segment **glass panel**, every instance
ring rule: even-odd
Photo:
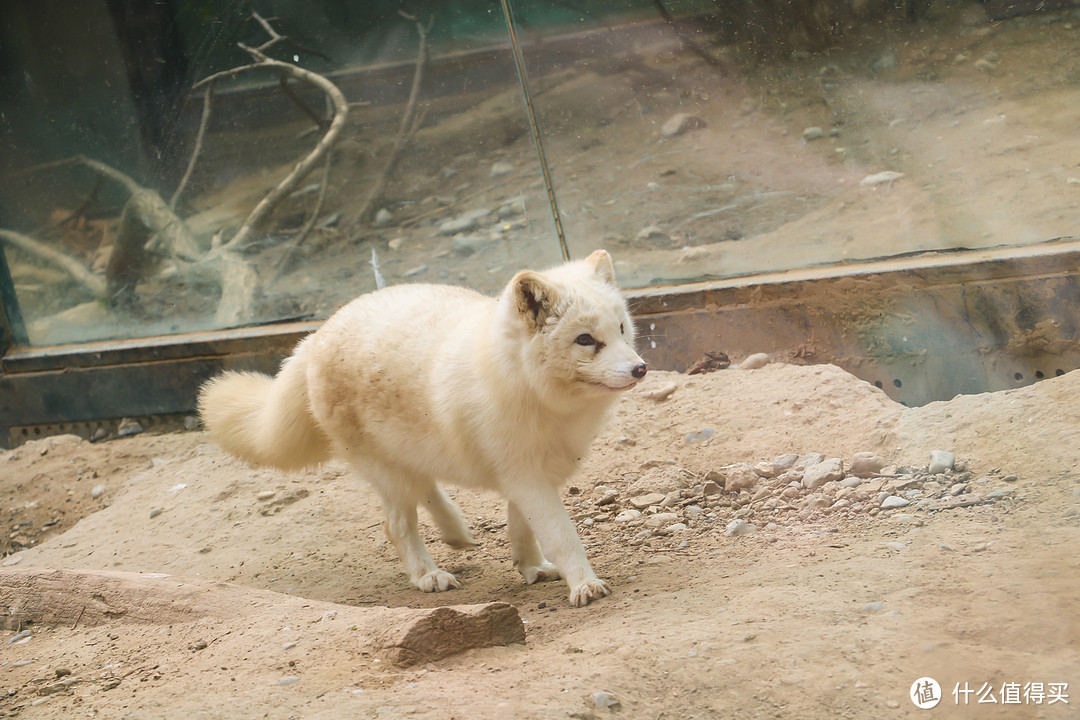
[[[260,2],[265,23],[241,11],[247,3],[92,3],[75,15],[60,0],[0,5],[0,236],[31,345],[176,333],[327,315],[342,303],[376,286],[375,260],[384,282],[446,282],[495,291],[520,267],[554,264],[561,256],[501,12],[496,2],[414,4],[416,18],[401,16],[398,2]],[[208,116],[204,92],[213,86]],[[300,176],[280,185],[301,165]]]
[[[1077,11],[1038,12],[1044,3],[957,4],[846,2],[676,2],[669,0],[553,4],[536,0],[511,0],[567,240],[574,255],[602,245],[613,252],[625,283],[635,286],[778,271],[939,250],[1033,244],[1076,233],[1080,221],[1080,64]]]

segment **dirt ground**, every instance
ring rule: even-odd
[[[233,586],[220,608],[178,620],[176,612],[121,616],[96,626],[36,624],[6,632],[0,662],[1,714],[29,718],[587,718],[613,716],[640,718],[885,718],[921,714],[907,695],[913,682],[928,675],[941,683],[940,717],[1075,718],[1080,670],[1080,371],[1018,389],[907,408],[833,365],[799,366],[775,363],[756,370],[728,369],[696,376],[656,372],[627,396],[564,496],[599,575],[612,582],[614,594],[580,610],[569,607],[562,582],[525,586],[509,561],[504,509],[495,496],[452,490],[481,544],[463,552],[440,545],[430,524],[423,531],[437,563],[456,574],[464,588],[427,596],[411,588],[381,530],[378,503],[365,486],[336,465],[290,475],[251,468],[223,454],[200,432],[137,436],[94,444],[70,436],[40,440],[0,454],[0,487],[13,536],[0,573],[35,568],[124,571],[223,581]],[[346,619],[368,606],[427,607],[491,602],[511,602],[525,623],[526,644],[478,649],[405,669],[370,651]],[[856,452],[873,452],[886,464],[875,477],[829,481],[807,490],[809,471],[768,478],[787,452],[841,458],[847,471]],[[1002,692],[1052,683],[1068,702],[1026,693],[1008,705]],[[932,450],[955,452],[955,469],[926,475]]]

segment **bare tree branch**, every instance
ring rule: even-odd
[[[204,87],[203,108],[200,123],[193,150],[188,165],[182,178],[169,203],[170,209],[175,210],[178,201],[185,189],[200,155],[211,115],[213,90],[214,90],[214,83],[209,83]]]
[[[48,262],[60,268],[85,287],[96,300],[108,300],[108,293],[106,281],[102,278],[92,273],[90,269],[74,258],[47,246],[30,237],[14,231],[0,229],[0,240]]]

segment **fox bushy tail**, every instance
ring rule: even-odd
[[[330,459],[331,453],[329,442],[314,420],[309,407],[306,377],[306,359],[302,345],[293,356],[287,360],[274,379],[261,373],[245,372],[226,372],[208,381],[200,389],[198,407],[203,424],[213,438],[223,449],[252,464],[275,467],[284,470],[300,469]]]

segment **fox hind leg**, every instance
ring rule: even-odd
[[[385,517],[384,528],[388,538],[394,545],[412,583],[424,592],[439,592],[462,587],[453,575],[437,567],[427,551],[418,530],[417,497],[411,490],[416,487],[406,479],[380,473],[380,480],[373,483],[381,496]]]
[[[439,528],[442,541],[452,547],[459,549],[475,546],[477,544],[459,509],[438,484],[433,484],[432,488],[425,501],[426,508]]]

